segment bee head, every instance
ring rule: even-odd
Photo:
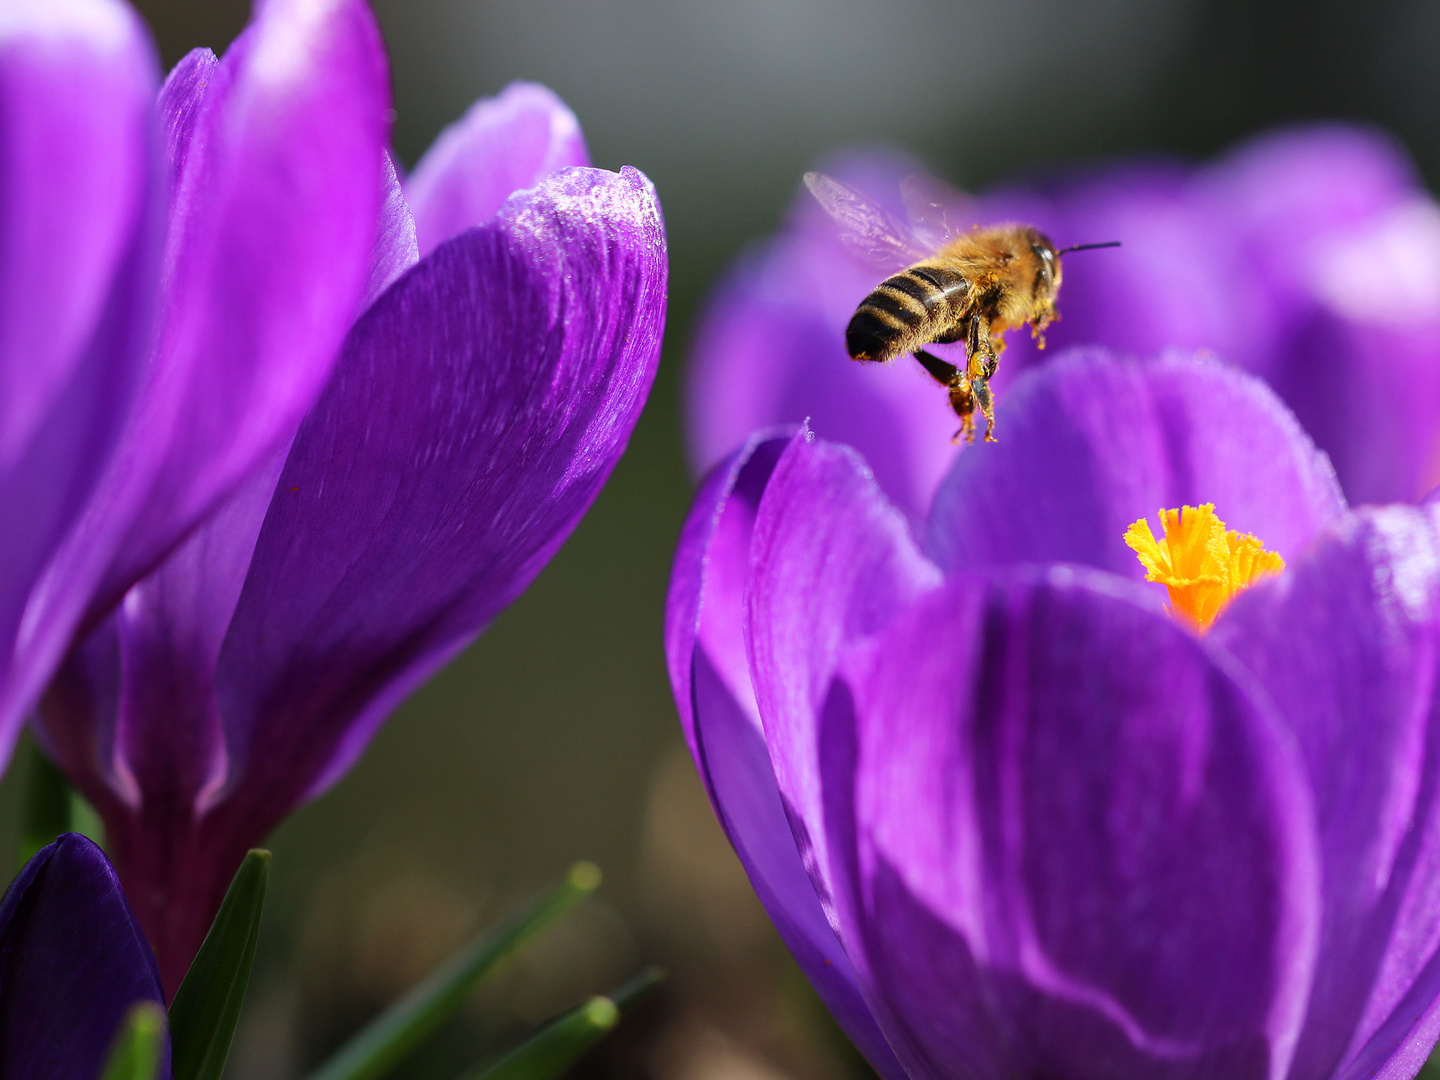
[[[1031,241],[1031,248],[1036,257],[1038,264],[1034,285],[1034,316],[1032,321],[1041,329],[1055,318],[1055,298],[1061,282],[1061,268],[1058,254],[1052,242],[1043,234],[1035,232]]]

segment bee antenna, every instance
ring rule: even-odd
[[[1066,253],[1078,251],[1122,246],[1121,241],[1112,241],[1110,242],[1095,243],[1076,245],[1067,247],[1055,253],[1058,255],[1062,255]]]

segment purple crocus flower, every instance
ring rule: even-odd
[[[1174,357],[1145,363],[1081,351],[1026,373],[1000,405],[1001,444],[963,455],[940,485],[920,541],[855,451],[801,431],[759,433],[707,477],[680,539],[668,603],[666,641],[670,673],[686,735],[718,815],[781,935],[843,1026],[888,1080],[1027,1076],[1331,1078],[1414,1076],[1440,1033],[1440,770],[1440,517],[1433,506],[1347,509],[1328,461],[1265,384],[1212,360]],[[1204,636],[1172,615],[1124,541],[1128,524],[1161,508],[1206,502],[1285,559],[1285,573],[1241,592]]]
[[[0,762],[7,760],[20,726],[83,620],[93,622],[245,479],[290,433],[323,384],[366,286],[382,193],[388,78],[375,19],[360,0],[267,0],[223,61],[202,53],[183,64],[160,89],[153,49],[135,14],[116,0],[21,0],[0,19],[0,163],[6,197],[0,254],[0,490],[6,508],[0,535]]]
[[[156,961],[126,902],[117,877],[101,850],[82,835],[66,834],[33,856],[0,899],[0,1075],[28,1080],[92,1080],[99,1076],[124,1015],[138,1002],[164,1003]],[[169,1080],[168,1040],[157,1077]]]
[[[1003,187],[956,205],[948,218],[955,227],[1009,220],[1033,223],[1062,245],[1121,240],[1122,248],[1066,256],[1059,306],[1062,318],[1047,334],[1050,349],[1091,344],[1142,357],[1170,347],[1208,350],[1268,380],[1334,462],[1347,496],[1356,503],[1415,499],[1440,481],[1440,207],[1422,188],[1411,164],[1391,140],[1371,130],[1329,125],[1283,130],[1260,136],[1201,167],[1157,159],[1113,163]],[[862,450],[887,493],[918,520],[956,452],[949,442],[955,426],[940,389],[910,360],[886,369],[847,361],[843,329],[859,301],[882,275],[847,256],[831,223],[802,189],[782,234],[744,257],[720,288],[696,337],[689,393],[692,458],[708,468],[761,426],[812,419],[817,428]],[[839,158],[822,167],[905,218],[899,181],[920,166],[896,155],[870,154]],[[996,392],[1042,357],[1025,332],[1014,332],[1000,366]]]
[[[325,790],[349,769],[392,708],[472,639],[532,581],[591,505],[624,449],[655,375],[664,320],[667,267],[661,212],[651,184],[633,168],[614,173],[590,168],[576,118],[547,89],[523,83],[478,106],[441,137],[404,189],[391,173],[368,307],[347,335],[332,378],[303,422],[239,493],[127,595],[116,614],[73,651],[42,705],[37,734],[105,819],[112,855],[172,993],[200,942],[240,858],[292,809]]]

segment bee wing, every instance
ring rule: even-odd
[[[807,187],[819,203],[840,227],[842,242],[855,253],[878,268],[889,271],[913,264],[927,257],[932,252],[920,244],[908,227],[896,221],[880,207],[846,185],[824,174],[810,171],[804,178]]]
[[[966,230],[973,219],[973,203],[969,196],[936,177],[926,174],[910,174],[900,181],[901,195],[913,228],[920,238],[933,248],[937,248],[950,238]]]

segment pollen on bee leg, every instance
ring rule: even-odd
[[[1163,536],[1157,541],[1146,518],[1129,525],[1124,538],[1146,570],[1146,580],[1166,585],[1172,614],[1185,620],[1203,634],[1238,593],[1257,581],[1282,572],[1285,563],[1279,554],[1265,549],[1262,541],[1253,535],[1227,529],[1224,522],[1215,515],[1213,504],[1159,511]]]
[[[967,444],[973,442],[974,432],[974,422],[973,417],[975,401],[970,381],[962,372],[957,371],[949,388],[948,396],[952,408],[961,422],[961,426],[952,439],[952,443],[958,443],[962,437]]]

